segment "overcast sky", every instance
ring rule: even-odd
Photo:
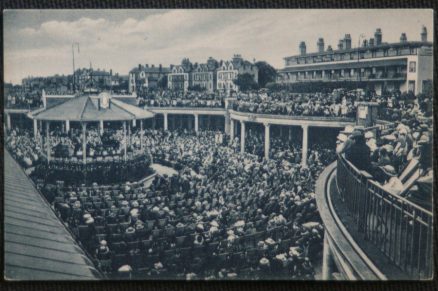
[[[346,32],[351,34],[353,46],[357,46],[358,36],[363,32],[367,38],[373,37],[375,28],[381,27],[384,42],[398,42],[401,33],[405,32],[409,40],[419,40],[422,24],[427,27],[429,40],[433,42],[433,10],[412,10],[283,10],[200,10],[9,10],[4,12],[4,57],[6,82],[20,83],[22,78],[29,76],[46,76],[56,74],[72,74],[72,42],[80,42],[80,52],[75,54],[76,68],[87,67],[92,63],[93,68],[110,69],[121,74],[128,74],[129,70],[140,63],[159,64],[166,66],[179,63],[183,57],[189,57],[192,62],[203,62],[210,56],[219,59],[230,59],[234,53],[239,53],[248,60],[265,60],[277,68],[283,67],[283,57],[297,54],[300,40],[306,42],[308,52],[316,51],[316,40],[323,36],[326,46],[330,43],[335,50],[338,41]]]

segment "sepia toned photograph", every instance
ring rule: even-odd
[[[4,281],[151,280],[212,281],[273,280],[298,281],[355,281],[432,280],[434,275],[433,182],[433,51],[434,39],[433,9],[165,9],[25,10],[3,10],[3,79],[4,207]]]

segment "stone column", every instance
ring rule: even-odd
[[[308,125],[303,125],[302,127],[303,133],[302,150],[302,166],[307,166],[307,162],[308,146]]]
[[[104,124],[103,120],[100,120],[99,123],[100,135],[103,135],[104,131]]]
[[[322,274],[322,280],[330,280],[332,279],[333,267],[333,256],[328,240],[327,234],[326,232],[324,236],[323,251]]]
[[[127,134],[126,121],[123,121],[123,125],[124,139],[124,159],[126,162],[127,158]]]
[[[46,145],[47,157],[47,161],[50,162],[51,158],[51,154],[50,141],[50,137],[49,133],[50,127],[50,122],[48,121],[46,121]]]
[[[70,131],[70,121],[68,120],[67,119],[65,125],[66,131],[67,135]]]
[[[198,133],[199,129],[199,114],[194,114],[194,122],[195,132]]]
[[[228,113],[226,113],[224,117],[224,130],[225,134],[229,134],[230,132],[230,117]]]
[[[270,145],[270,125],[271,124],[267,123],[265,125],[264,123],[265,129],[265,136],[264,151],[264,155],[266,160],[269,159]]]
[[[9,113],[6,113],[6,127],[8,131],[11,130],[11,117]]]
[[[230,129],[229,127],[230,131],[229,133],[230,135],[230,140],[232,141],[234,139],[235,129],[234,120],[230,118]]]
[[[164,130],[166,130],[167,132],[168,128],[168,115],[167,113],[163,113],[164,125]]]
[[[245,151],[245,122],[243,121],[241,121],[241,153],[244,153]]]
[[[34,139],[36,140],[38,136],[38,123],[36,119],[33,119],[33,123]]]
[[[288,134],[288,140],[291,141],[292,139],[292,129],[289,125]]]

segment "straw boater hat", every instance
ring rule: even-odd
[[[262,266],[269,266],[270,262],[267,258],[264,257],[260,259],[259,264]]]
[[[388,175],[389,176],[393,177],[397,176],[397,173],[394,167],[390,165],[385,165],[387,166],[380,167],[384,173]]]

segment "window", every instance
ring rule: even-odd
[[[409,72],[411,73],[415,73],[416,71],[416,62],[414,61],[410,61],[409,64]]]

